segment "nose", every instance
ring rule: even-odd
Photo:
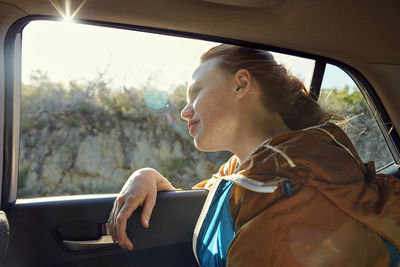
[[[191,103],[187,103],[185,107],[182,109],[181,114],[181,118],[187,121],[188,121],[192,118],[194,111]]]

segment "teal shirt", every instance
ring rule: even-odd
[[[235,235],[233,222],[229,207],[229,196],[233,183],[228,181],[222,180],[216,190],[209,208],[205,217],[198,235],[196,251],[200,266],[226,266],[227,254],[229,245]]]

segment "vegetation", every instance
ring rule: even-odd
[[[393,161],[392,157],[380,130],[376,122],[376,118],[378,118],[380,114],[373,114],[369,108],[363,96],[356,87],[352,88],[346,87],[342,89],[331,88],[331,89],[322,89],[319,101],[320,105],[326,110],[330,112],[344,117],[344,121],[338,123],[349,136],[364,162],[371,161],[375,161],[376,167],[380,168]]]
[[[180,117],[180,111],[186,103],[186,85],[179,85],[169,92],[151,91],[146,88],[123,88],[119,90],[112,89],[103,81],[102,74],[93,82],[72,81],[68,84],[52,83],[46,74],[39,71],[33,74],[31,83],[22,85],[21,118],[20,181],[18,193],[20,198],[43,195],[99,193],[115,192],[135,168],[148,166],[156,168],[173,182],[178,187],[189,188],[198,181],[209,177],[225,159],[218,158],[209,162],[207,154],[198,152],[193,145],[193,141],[188,134],[186,123]],[[117,140],[122,146],[123,160],[113,167],[121,170],[118,182],[112,181],[110,177],[96,177],[96,173],[88,173],[76,164],[81,145],[91,137],[105,136],[110,139]],[[154,148],[154,156],[148,157],[139,163],[133,161],[141,155],[136,152],[138,147],[143,147],[139,142],[144,142],[147,150]],[[204,172],[198,172],[197,165],[204,160],[207,165]],[[62,183],[74,185],[63,189],[57,188]],[[133,134],[139,135],[139,139],[132,137]],[[97,143],[92,146],[102,146]],[[74,179],[83,180],[78,182]]]
[[[113,192],[119,188],[135,163],[129,162],[129,155],[136,145],[133,137],[125,134],[122,125],[132,124],[139,134],[147,134],[153,147],[160,145],[160,140],[166,140],[171,145],[177,140],[183,150],[177,154],[166,155],[165,160],[156,163],[156,167],[178,187],[189,188],[196,182],[187,178],[193,175],[200,157],[207,159],[204,167],[206,176],[216,171],[218,167],[231,155],[223,152],[214,155],[195,152],[192,139],[188,135],[185,123],[180,117],[180,111],[186,104],[185,85],[179,85],[169,92],[150,91],[146,88],[123,88],[119,90],[113,90],[104,82],[101,73],[96,81],[84,82],[72,81],[67,85],[50,81],[46,74],[39,71],[32,75],[32,82],[22,86],[21,117],[21,144],[19,180],[19,193],[27,196],[38,195],[97,193]],[[342,89],[331,88],[322,90],[319,102],[324,108],[333,113],[341,115],[347,120],[342,125],[352,140],[364,161],[375,160],[379,168],[392,160],[373,116],[358,89],[346,87]],[[67,183],[65,179],[72,179],[79,168],[75,163],[80,143],[88,136],[94,136],[119,130],[118,140],[122,145],[124,154],[123,165],[125,177],[118,182],[103,180],[104,189],[90,180],[80,181],[78,185],[63,189],[57,188],[58,183]],[[42,180],[42,173],[50,170],[62,177],[52,183]],[[62,147],[68,148],[59,156],[56,167],[48,165],[56,150],[61,151]],[[200,180],[208,177],[197,177]]]

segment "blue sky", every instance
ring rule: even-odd
[[[347,84],[352,89],[355,85],[354,81],[350,78],[350,76],[338,67],[331,65],[328,64],[326,68],[324,77],[323,82],[321,86],[323,88],[340,88],[338,89],[344,88]]]

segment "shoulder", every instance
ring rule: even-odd
[[[240,166],[239,173],[247,177],[260,181],[264,181],[280,177],[291,179],[308,178],[312,178],[341,183],[346,180],[361,179],[363,165],[360,158],[346,134],[337,126],[331,123],[326,124],[297,131],[293,131],[273,138],[268,142],[261,146]]]
[[[359,157],[352,143],[344,131],[336,125],[332,123],[327,123],[322,125],[311,127],[296,131],[291,132],[272,138],[268,145],[275,147],[292,155],[293,156],[299,154],[303,155],[308,154],[316,155],[321,154],[325,154],[333,152],[340,153],[346,153],[350,156],[359,159]]]

